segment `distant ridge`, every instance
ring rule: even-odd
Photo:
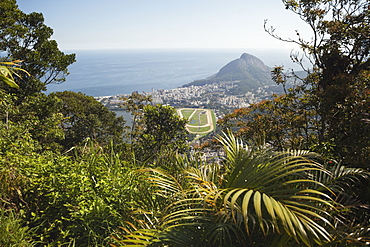
[[[192,85],[196,86],[200,86],[210,84],[225,82],[233,82],[238,86],[230,90],[229,94],[240,94],[248,92],[262,86],[269,85],[275,85],[271,79],[271,68],[267,66],[258,58],[252,55],[247,53],[243,53],[240,58],[234,60],[230,62],[220,69],[218,73],[212,76],[205,79],[199,80],[194,81],[188,84],[183,85],[183,87],[187,87]]]

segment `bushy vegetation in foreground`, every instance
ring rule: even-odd
[[[337,163],[326,162],[317,154],[306,151],[295,151],[277,152],[270,149],[247,146],[230,134],[219,138],[226,156],[221,165],[203,159],[198,154],[189,157],[173,152],[159,152],[155,162],[143,163],[127,157],[111,148],[105,151],[99,146],[90,141],[71,151],[73,155],[63,156],[50,153],[38,154],[30,148],[19,150],[10,150],[1,159],[1,216],[0,239],[2,246],[107,246],[168,246],[273,246],[300,245],[315,246],[319,244],[334,246],[359,246],[369,241],[368,218],[364,191],[370,180],[369,173],[361,169],[345,167]]]

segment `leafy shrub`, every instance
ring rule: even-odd
[[[12,247],[35,246],[35,242],[31,238],[31,234],[30,230],[26,227],[22,226],[22,221],[20,217],[12,210],[6,210],[0,207],[0,246],[5,247]]]
[[[137,175],[129,164],[121,161],[120,156],[114,152],[107,154],[99,147],[89,144],[82,149],[78,156],[74,157],[61,156],[50,153],[37,154],[29,153],[25,155],[15,152],[8,152],[6,157],[0,155],[0,173],[3,184],[0,191],[3,198],[7,198],[7,204],[25,212],[23,224],[33,230],[33,239],[44,245],[61,246],[75,245],[80,246],[108,246],[110,240],[109,235],[117,229],[129,217],[127,213],[131,207],[132,198],[135,193],[139,193],[137,183]],[[15,174],[11,175],[22,179],[13,180],[4,180],[9,177],[10,171]]]

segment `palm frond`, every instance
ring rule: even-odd
[[[186,171],[187,175],[188,179],[189,178],[195,183],[199,186],[203,188],[207,188],[209,190],[214,190],[223,185],[224,179],[223,173],[219,164],[213,163],[209,164],[205,164],[196,168],[190,168]]]
[[[323,173],[319,171],[315,174],[315,179],[320,182],[326,184],[328,187],[337,192],[343,192],[347,190],[352,188],[359,187],[366,181],[370,180],[370,173],[364,169],[358,168],[350,168],[343,165],[339,162],[335,162],[329,169],[330,173]]]
[[[17,77],[21,78],[21,75],[17,73],[16,72],[16,71],[20,71],[30,76],[30,75],[26,70],[22,69],[19,67],[21,62],[23,62],[20,60],[14,60],[16,61],[8,62],[0,62],[0,81],[2,81],[7,84],[11,87],[15,88],[19,88],[19,86],[15,83],[13,75],[17,76]]]
[[[137,230],[132,232],[125,229],[126,228],[120,228],[123,230],[128,233],[128,234],[123,237],[125,238],[122,238],[112,235],[111,236],[114,241],[115,242],[110,245],[115,247],[119,246],[134,247],[138,247],[149,246],[159,241],[157,237],[158,233],[158,230],[154,229],[143,229]]]
[[[241,215],[244,221],[246,230],[249,234],[256,223],[265,236],[273,232],[286,233],[298,242],[302,242],[307,245],[312,245],[312,241],[321,242],[329,240],[331,236],[324,226],[331,226],[324,208],[335,208],[331,198],[332,193],[324,184],[312,179],[311,173],[318,171],[327,174],[331,174],[323,166],[307,158],[309,151],[296,151],[276,152],[269,150],[258,149],[252,150],[232,136],[228,135],[218,138],[225,148],[226,158],[225,162],[230,168],[230,174],[228,178],[227,188],[220,190],[214,197],[215,203],[231,213],[233,221],[236,222],[236,216]],[[325,188],[326,193],[316,188]]]
[[[146,182],[150,183],[152,188],[154,188],[155,192],[154,192],[157,196],[169,199],[175,200],[175,194],[177,198],[178,197],[183,198],[186,192],[185,193],[185,188],[183,188],[181,183],[178,179],[164,171],[159,169],[153,169],[150,168],[146,169],[142,169],[138,170],[138,172],[147,173],[149,173],[149,175],[146,179],[145,178]]]

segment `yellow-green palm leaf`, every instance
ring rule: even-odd
[[[5,83],[11,87],[15,88],[19,88],[19,86],[15,83],[13,75],[17,76],[17,77],[21,78],[21,76],[16,72],[19,71],[26,73],[28,76],[29,74],[29,73],[19,67],[22,61],[18,60],[10,62],[0,62],[0,81],[4,82]]]
[[[251,229],[257,226],[265,235],[275,232],[288,234],[298,242],[302,242],[307,245],[313,245],[312,240],[319,242],[331,239],[327,227],[331,227],[325,209],[334,207],[331,198],[331,192],[327,188],[328,194],[324,193],[318,189],[326,186],[313,179],[313,174],[318,171],[325,174],[330,174],[323,166],[309,159],[310,152],[277,152],[262,150],[251,150],[232,135],[226,135],[218,140],[225,146],[226,157],[224,162],[231,172],[227,177],[227,187],[222,190],[214,197],[218,204],[229,210],[234,221],[241,219],[237,215],[241,215],[245,225],[246,231],[250,233]]]

